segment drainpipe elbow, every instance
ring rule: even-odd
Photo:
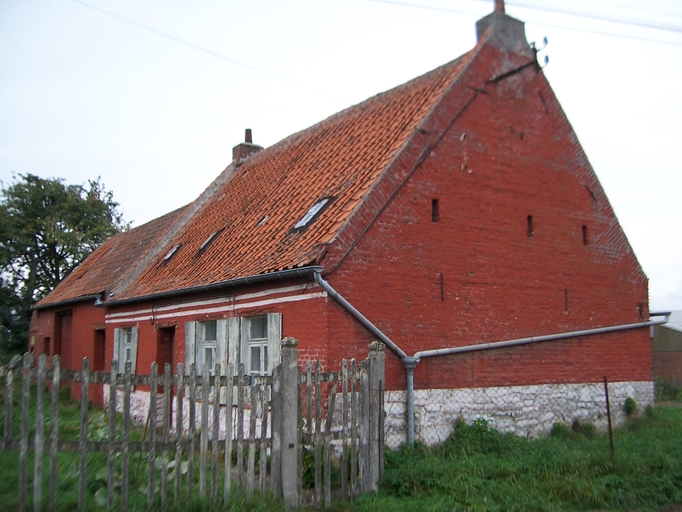
[[[414,370],[419,362],[420,362],[420,358],[408,357],[403,357],[401,360],[406,370]]]

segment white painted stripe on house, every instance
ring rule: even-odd
[[[315,288],[320,287],[315,283],[302,284],[271,289],[262,291],[224,297],[213,299],[209,299],[167,306],[123,312],[106,314],[105,319],[109,319],[155,313],[163,311],[172,311],[192,307],[223,303],[228,301],[232,302],[276,294]]]
[[[189,316],[234,311],[241,309],[298,301],[327,297],[327,292],[323,291],[300,295],[280,297],[273,299],[237,304],[232,304],[211,308],[197,309],[186,311],[180,311],[164,314],[154,314],[155,321],[161,320]],[[123,323],[149,320],[149,315],[139,316],[120,318],[106,318],[104,322],[108,324],[119,323]]]

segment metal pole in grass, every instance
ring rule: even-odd
[[[611,459],[613,460],[615,457],[613,438],[612,425],[610,408],[610,404],[608,388],[608,382],[607,377],[608,376],[604,375],[604,386],[606,402],[607,412],[608,427],[610,448]]]

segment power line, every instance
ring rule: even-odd
[[[595,20],[641,27],[667,31],[678,33],[682,33],[682,27],[678,26],[650,23],[630,18],[620,18],[609,17],[605,15],[592,14],[576,11],[572,11],[556,8],[549,6],[539,6],[523,2],[512,1],[508,3],[517,7],[572,16]]]
[[[591,18],[597,20],[626,25],[630,25],[657,30],[663,30],[678,33],[682,33],[682,27],[678,27],[623,20],[586,14],[582,14],[575,12],[564,11],[557,9],[547,9],[543,7],[533,6],[515,2],[510,3],[522,8],[568,15],[576,17]],[[666,44],[677,46],[682,46],[682,43],[642,37],[637,36],[612,33],[596,30],[574,27],[543,22],[538,22],[538,24],[551,27],[623,38]],[[446,8],[406,2],[402,2],[395,0],[368,0],[373,2],[393,5],[460,14],[472,15],[473,16],[478,14]],[[478,0],[488,2],[490,0]]]
[[[79,0],[71,0],[78,4],[92,9],[101,13],[155,34],[175,42],[229,62],[269,77],[301,88],[315,93],[320,96],[333,100],[346,106],[351,106],[350,102],[321,93],[316,90],[306,86],[289,80],[255,67],[222,54],[202,47],[187,41],[126,18]]]

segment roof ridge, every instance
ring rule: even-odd
[[[277,142],[250,156],[248,160],[239,165],[254,164],[266,157],[269,152],[281,146],[286,147],[285,145],[302,136],[309,132],[313,132],[327,124],[331,124],[338,118],[348,114],[352,111],[360,110],[365,105],[367,105],[383,96],[396,92],[426,78],[428,76],[437,73],[447,67],[452,66],[456,66],[458,62],[466,58],[478,48],[478,43],[474,48],[451,61],[425,72],[418,76],[398,85],[375,94],[359,102],[334,113],[323,119],[313,124],[285,137]]]

